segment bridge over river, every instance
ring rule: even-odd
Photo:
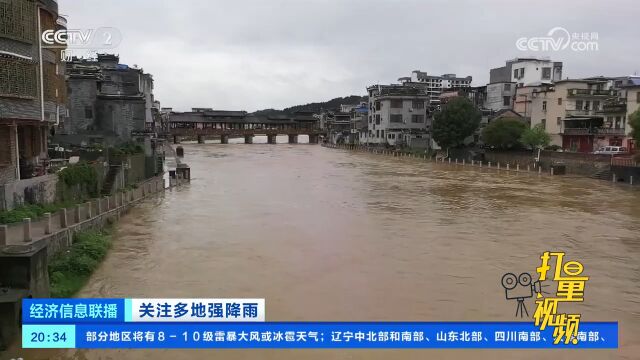
[[[173,143],[179,143],[182,137],[197,138],[198,143],[203,143],[207,137],[219,137],[222,144],[227,144],[230,137],[244,137],[245,143],[253,143],[253,137],[257,135],[266,135],[268,144],[275,144],[277,135],[288,135],[290,143],[298,143],[298,135],[309,135],[309,143],[313,144],[318,142],[319,135],[323,133],[319,128],[318,119],[312,116],[311,112],[298,112],[290,116],[264,116],[248,114],[243,111],[195,111],[191,112],[171,112],[169,116],[169,133],[173,138]]]

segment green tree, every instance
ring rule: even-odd
[[[492,122],[483,129],[483,139],[486,144],[502,149],[507,149],[515,147],[518,145],[521,137],[526,128],[526,126],[520,119],[506,117],[497,119]]]
[[[545,130],[541,124],[536,124],[533,128],[527,129],[523,132],[520,140],[522,144],[531,148],[532,149],[542,149],[546,147],[550,144],[551,139],[549,134]]]
[[[480,123],[481,114],[468,99],[462,97],[458,97],[451,100],[445,105],[441,111],[435,114],[433,124],[433,138],[441,148],[448,149],[462,144],[465,138],[472,135],[477,129]]]
[[[629,118],[628,122],[632,129],[631,135],[634,140],[635,140],[636,144],[640,144],[640,108],[633,113],[629,116]]]

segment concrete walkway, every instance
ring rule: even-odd
[[[27,226],[23,223],[17,223],[0,226],[0,246],[7,245],[17,245],[29,243],[36,241],[52,233],[55,233],[63,229],[63,208],[57,212],[51,215],[50,226],[46,217],[34,220],[32,220],[30,226]],[[99,199],[93,199],[89,202],[84,203],[70,208],[66,208],[66,221],[67,227],[89,219],[98,215],[98,206],[100,206],[100,213],[117,208],[122,203],[124,194],[128,194],[127,202],[131,201],[131,195],[135,201],[143,197],[143,187],[148,183],[144,183],[136,189],[131,190],[131,193],[123,193],[119,192],[113,195]],[[6,226],[6,236],[2,234],[4,226]],[[91,213],[89,213],[89,203],[91,203]],[[148,189],[146,193],[151,193]],[[50,227],[47,233],[47,227]]]

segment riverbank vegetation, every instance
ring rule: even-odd
[[[115,158],[119,159],[127,156],[128,155],[133,155],[140,154],[144,153],[144,148],[140,144],[132,143],[127,143],[120,146],[109,149],[109,154],[111,158]]]
[[[482,136],[485,143],[498,149],[511,149],[519,147],[521,138],[527,127],[525,123],[516,118],[506,117],[496,119],[487,125],[482,132]]]
[[[480,124],[481,118],[481,114],[468,99],[462,97],[458,97],[449,101],[443,108],[443,109],[435,114],[432,127],[433,138],[442,149],[454,148],[463,145],[466,138],[474,134]]]
[[[30,204],[22,206],[12,210],[0,212],[0,224],[9,224],[22,222],[24,218],[36,219],[42,216],[46,213],[55,213],[61,209],[75,205],[75,202],[59,202],[61,203],[49,204]]]
[[[83,287],[93,272],[104,258],[111,245],[111,229],[106,228],[101,231],[93,230],[76,233],[74,237],[73,245],[66,251],[59,254],[50,262],[48,269],[49,273],[51,297],[56,298],[60,298],[71,297]]]
[[[61,197],[66,199],[70,197],[87,196],[91,198],[98,196],[98,174],[96,168],[88,162],[82,162],[77,164],[71,165],[66,167],[57,173],[59,179],[65,186],[62,190]],[[81,201],[85,199],[77,199]],[[75,187],[76,189],[72,191]]]
[[[41,217],[46,213],[54,213],[63,208],[68,208],[84,202],[91,198],[98,197],[98,175],[95,167],[90,164],[82,161],[81,163],[70,165],[61,170],[57,173],[59,184],[57,191],[57,196],[58,202],[49,204],[27,204],[8,211],[0,211],[0,224],[9,224],[21,222],[25,218],[30,218],[34,220]]]

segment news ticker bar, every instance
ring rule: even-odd
[[[94,299],[90,298],[78,299],[61,299],[40,298],[36,299],[23,299],[22,314],[23,323],[28,324],[66,323],[70,324],[91,323],[155,322],[265,322],[265,299],[241,299],[223,298],[201,299],[161,299],[157,298],[143,299]]]
[[[117,324],[23,324],[23,348],[67,348],[90,349],[142,348],[151,349],[198,349],[203,348],[270,349],[460,349],[618,349],[618,322],[580,322],[577,345],[554,344],[553,327],[541,331],[530,322],[312,322],[194,323],[128,323]]]

